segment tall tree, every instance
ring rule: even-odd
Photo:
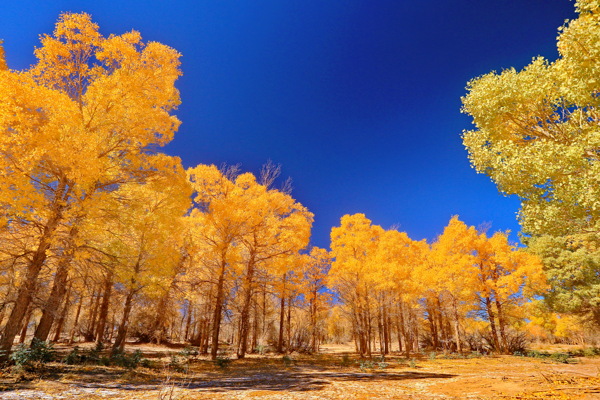
[[[462,136],[472,164],[478,172],[488,174],[504,194],[518,194],[523,204],[519,215],[524,232],[532,235],[549,234],[556,236],[589,232],[600,233],[600,186],[598,180],[600,169],[600,135],[598,125],[600,118],[600,99],[597,80],[600,76],[600,9],[596,0],[578,0],[575,4],[579,17],[560,28],[558,39],[559,58],[552,62],[538,57],[522,70],[508,69],[500,73],[490,73],[469,82],[467,95],[463,99],[463,111],[473,117],[474,130],[464,132]]]
[[[142,180],[176,164],[178,160],[156,155],[152,149],[170,141],[180,122],[170,113],[179,103],[179,95],[173,84],[179,75],[179,54],[171,48],[155,42],[144,44],[136,31],[117,36],[103,37],[89,15],[67,13],[60,16],[53,35],[41,36],[42,46],[34,51],[38,61],[31,69],[21,72],[0,70],[0,130],[0,203],[2,224],[35,226],[32,248],[26,266],[26,273],[16,295],[16,301],[0,338],[0,361],[6,360],[14,339],[36,290],[38,277],[53,247],[62,242],[61,237],[68,236],[74,220],[82,218],[89,202],[93,202],[103,193],[111,192],[121,183]]]

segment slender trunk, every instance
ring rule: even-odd
[[[238,359],[244,358],[247,352],[247,346],[249,330],[250,308],[252,299],[255,267],[254,255],[252,255],[248,263],[245,280],[245,285],[243,304],[240,317],[241,318],[240,325],[240,332],[237,355]]]
[[[59,342],[62,331],[66,318],[70,304],[71,285],[70,284],[65,296],[65,300],[60,316],[58,320],[53,340],[53,342]]]
[[[46,341],[50,332],[53,323],[58,314],[59,309],[66,292],[66,284],[68,276],[68,268],[71,258],[66,256],[58,265],[55,275],[53,284],[50,295],[44,305],[42,315],[33,337],[41,341]]]
[[[438,333],[440,338],[441,346],[445,349],[447,349],[447,335],[444,323],[442,306],[438,295],[436,298],[436,308],[435,313],[437,320]]]
[[[484,301],[485,303],[492,334],[493,345],[495,350],[499,352],[501,351],[500,345],[497,332],[494,312],[492,306],[492,301],[489,297],[485,297]]]
[[[33,310],[33,307],[30,305],[24,319],[24,323],[22,329],[20,333],[19,343],[21,343],[21,344],[25,342],[26,336],[31,318]]]
[[[428,302],[428,309],[427,307],[428,315],[428,319],[430,326],[432,341],[432,343],[434,350],[440,349],[439,348],[438,329],[437,329],[433,307],[429,304],[429,300]]]
[[[283,286],[281,294],[280,303],[280,308],[279,329],[279,333],[277,345],[277,350],[278,354],[283,352],[284,331],[285,307],[285,298],[287,278],[287,273],[283,273]]]
[[[108,315],[113,284],[113,272],[114,271],[110,270],[107,275],[104,282],[104,288],[102,302],[100,307],[100,311],[98,321],[95,338],[96,342],[99,343],[103,342],[105,334],[106,324],[108,317]]]
[[[453,305],[454,319],[454,333],[456,345],[456,349],[458,353],[462,353],[462,349],[460,333],[459,319],[458,308],[456,298],[453,297],[452,300],[453,300],[452,305]]]
[[[131,288],[126,298],[122,319],[117,332],[117,336],[113,345],[111,352],[114,354],[123,351],[124,346],[127,332],[129,316],[132,308],[133,298],[136,291],[132,288]]]
[[[187,312],[185,328],[184,339],[186,342],[189,338],[189,333],[193,312],[193,306],[191,301],[187,300],[188,304],[187,308]],[[218,339],[218,332],[217,334],[217,341]],[[214,325],[213,328],[214,330]]]
[[[285,295],[282,293],[280,301],[280,307],[279,330],[279,334],[278,338],[277,349],[276,349],[278,353],[283,353],[284,332],[285,310]]]
[[[169,300],[169,296],[171,292],[175,289],[176,285],[176,280],[174,275],[168,288],[159,301],[158,305],[151,328],[152,336],[151,340],[157,344],[161,344],[164,340],[165,330],[165,318],[167,313],[165,311]]]
[[[310,304],[310,319],[311,341],[310,346],[311,352],[318,352],[318,341],[317,318],[317,304],[318,306],[317,299],[318,294],[315,289],[311,294],[312,298]]]
[[[365,283],[365,323],[367,334],[366,340],[367,342],[367,356],[371,358],[372,352],[371,342],[372,336],[372,326],[371,322],[370,303],[368,293],[369,293],[368,289]]]
[[[79,319],[81,312],[82,305],[83,301],[83,295],[80,294],[79,298],[78,307],[76,313],[76,314],[73,325],[71,331],[69,342],[69,344],[72,344],[78,327]],[[85,284],[87,279],[88,278],[84,279],[84,286]]]
[[[402,351],[402,343],[404,335],[404,330],[401,321],[401,317],[398,313],[398,315],[396,315],[396,329],[398,345],[398,352],[401,353]]]
[[[495,303],[497,310],[498,326],[500,334],[501,348],[502,353],[508,353],[508,343],[505,330],[505,323],[503,310],[500,302],[496,297]]]
[[[51,207],[52,213],[44,229],[30,263],[27,265],[25,279],[21,287],[19,288],[16,301],[2,333],[0,337],[0,364],[7,361],[15,338],[22,324],[24,318],[37,289],[37,278],[46,260],[46,255],[59,224],[63,217],[63,213],[64,205],[70,191],[66,186],[65,180],[60,180],[55,193],[55,197]]]
[[[383,342],[384,340],[383,353],[384,355],[389,354],[389,328],[387,311],[386,306],[384,301],[382,312],[383,333]]]
[[[223,302],[224,298],[224,289],[226,266],[227,264],[225,254],[223,254],[221,260],[221,264],[219,273],[219,277],[217,285],[217,290],[214,309],[212,319],[212,327],[211,350],[211,359],[215,360],[218,354],[219,338],[221,323]]]
[[[291,334],[291,319],[292,299],[291,294],[288,298],[287,320],[286,328],[287,330],[287,339],[286,354],[288,354],[293,350]]]
[[[254,313],[252,327],[252,338],[250,352],[254,353],[256,348],[258,347],[258,342],[259,320],[259,314],[258,305],[256,301],[256,299],[253,303]]]
[[[97,304],[99,304],[99,297],[96,292],[94,287],[90,296],[89,305],[87,325],[85,329],[84,336],[85,341],[90,341],[94,340],[94,336],[93,331],[95,324],[97,308]]]
[[[413,311],[409,309],[408,314],[409,319],[412,329],[411,335],[412,343],[412,349],[413,349],[418,352],[420,348],[419,337],[419,326],[415,315]]]

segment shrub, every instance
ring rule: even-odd
[[[52,361],[55,357],[55,352],[52,343],[38,340],[34,338],[30,346],[29,347],[24,344],[19,344],[13,353],[11,354],[10,359],[14,362],[16,366],[20,367],[26,370],[33,370],[37,369],[47,362]]]
[[[110,364],[131,369],[135,369],[143,362],[145,363],[142,352],[140,350],[136,350],[130,355],[129,355],[123,351],[116,352],[112,354],[109,359]]]
[[[81,364],[86,361],[86,357],[85,355],[81,353],[78,346],[75,346],[71,351],[63,360],[63,362],[69,365]]]
[[[228,356],[224,355],[220,355],[219,357],[218,355],[214,361],[217,366],[222,369],[226,369],[229,365],[231,361],[231,360]]]

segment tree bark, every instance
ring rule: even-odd
[[[252,254],[248,263],[244,287],[245,285],[243,304],[241,314],[240,331],[237,356],[238,359],[242,359],[245,357],[247,350],[247,344],[249,331],[250,309],[253,291],[254,275],[255,263],[254,256]]]
[[[71,258],[67,256],[58,263],[51,292],[43,307],[43,312],[39,323],[33,336],[40,341],[46,341],[54,322],[55,318],[59,316],[58,312],[66,291],[66,284],[68,276],[68,268]]]
[[[287,274],[283,274],[283,289],[281,293],[280,304],[279,328],[279,332],[277,346],[277,352],[281,354],[283,352],[284,332],[285,308],[285,291]]]
[[[494,312],[492,306],[492,301],[489,297],[485,297],[484,301],[485,303],[492,334],[492,338],[494,347],[497,352],[501,351],[500,345],[497,332]]]
[[[496,309],[497,307],[498,326],[500,334],[500,339],[501,349],[502,353],[508,353],[508,343],[505,330],[505,323],[502,305],[497,298],[495,299]]]
[[[60,316],[58,320],[53,340],[53,342],[59,342],[62,331],[66,318],[70,304],[71,285],[70,285],[65,296],[65,300]]]
[[[227,264],[225,254],[222,254],[218,280],[217,285],[217,290],[215,302],[215,306],[213,311],[212,322],[211,354],[211,360],[216,360],[218,353],[220,329],[221,325],[223,303],[224,299],[224,290],[226,266]]]
[[[459,319],[457,301],[456,303],[456,298],[453,297],[452,300],[453,300],[454,324],[454,332],[457,349],[457,352],[460,353],[462,352],[462,347],[461,343],[460,330]]]
[[[135,294],[134,288],[131,288],[126,298],[122,319],[118,329],[117,335],[111,351],[112,355],[123,351],[124,346],[128,327],[128,322],[130,313],[132,308],[133,298]]]
[[[50,247],[52,240],[59,225],[63,217],[63,212],[70,189],[68,189],[64,180],[60,180],[57,187],[51,208],[52,212],[50,217],[44,228],[36,249],[30,262],[27,267],[25,279],[21,287],[19,288],[16,301],[0,338],[0,364],[7,361],[15,338],[21,326],[28,308],[37,290],[37,278],[47,258],[46,252]]]
[[[96,342],[99,343],[103,342],[107,319],[108,319],[108,315],[113,284],[113,273],[111,269],[108,273],[105,279],[104,286],[103,297],[101,305],[95,337]]]

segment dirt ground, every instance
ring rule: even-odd
[[[243,360],[223,360],[218,364],[201,357],[193,357],[189,362],[177,349],[155,346],[130,346],[128,350],[140,349],[151,361],[151,367],[128,370],[124,368],[89,365],[70,366],[60,363],[48,363],[41,372],[20,374],[7,369],[0,374],[0,399],[15,400],[56,399],[156,399],[167,400],[210,399],[419,399],[600,399],[600,357],[583,357],[568,359],[569,363],[560,363],[549,359],[509,356],[487,356],[473,355],[463,358],[451,358],[443,354],[423,354],[408,360],[395,355],[382,359],[362,360],[351,352],[352,348],[347,346],[324,346],[322,354],[312,356],[293,354],[289,357],[275,356],[251,356]]]

